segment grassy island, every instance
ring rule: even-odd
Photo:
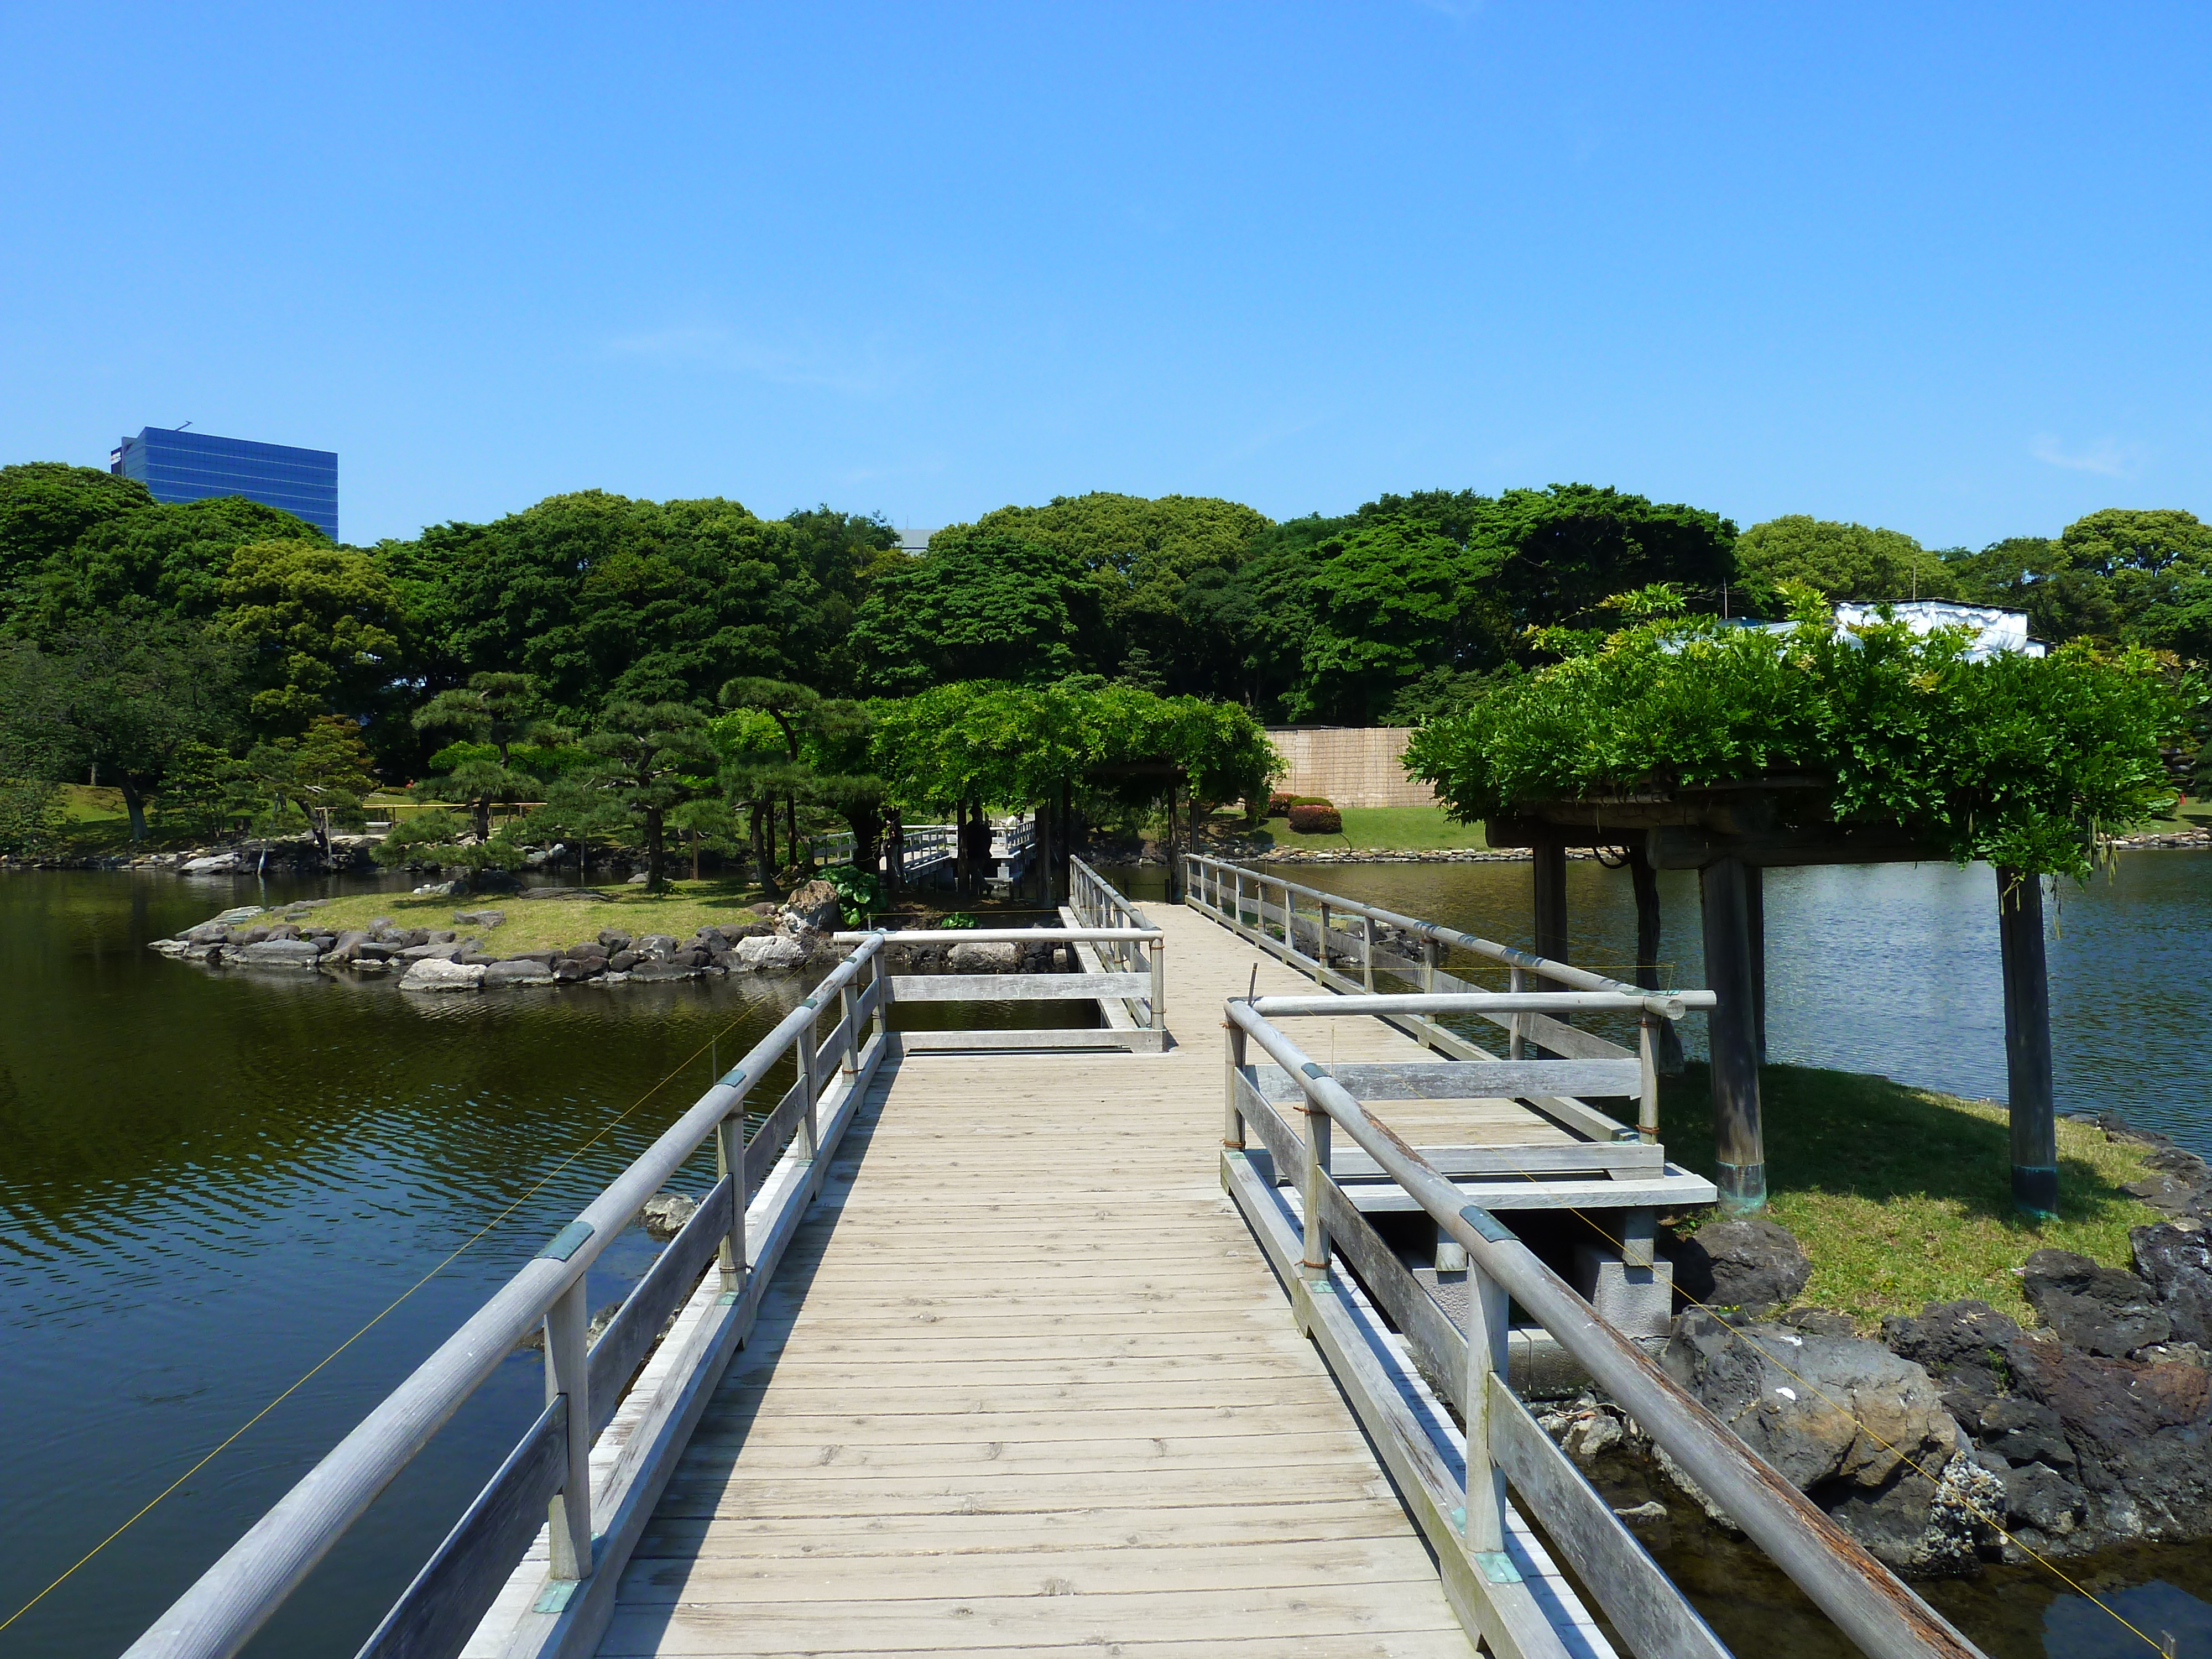
[[[1907,1087],[1883,1077],[1772,1064],[1762,1069],[1771,1217],[1797,1237],[1814,1267],[1802,1302],[1845,1313],[1868,1328],[1891,1314],[1917,1314],[1926,1302],[1977,1297],[2027,1325],[2035,1322],[2015,1271],[2033,1250],[2048,1246],[2077,1252],[2112,1267],[2130,1266],[2129,1230],[2161,1218],[2120,1188],[2145,1176],[2143,1146],[2110,1140],[2092,1124],[2058,1121],[2060,1215],[2045,1225],[2031,1224],[2014,1210],[2008,1182],[2004,1107]],[[1662,1135],[1671,1158],[1710,1176],[1713,1158],[1709,1083],[1703,1065],[1694,1065],[1662,1090]]]

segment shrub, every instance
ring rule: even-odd
[[[1266,817],[1271,818],[1285,817],[1293,801],[1293,797],[1284,792],[1273,792],[1269,794],[1267,800]]]
[[[1342,833],[1341,816],[1337,808],[1325,801],[1294,803],[1287,811],[1288,826],[1293,833],[1304,834],[1337,835]]]

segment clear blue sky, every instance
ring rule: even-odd
[[[921,526],[1090,489],[1227,495],[1276,516],[1345,510],[1382,490],[1590,481],[1714,507],[1745,524],[1792,510],[1892,526],[1938,546],[2043,532],[2106,505],[2212,507],[2207,323],[2212,9],[2198,7],[1581,7],[1366,0],[1331,5],[9,7],[0,10],[0,458],[101,464],[119,434],[160,423],[339,451],[344,534],[362,543],[589,486],[653,497],[726,494],[767,514],[821,501]]]

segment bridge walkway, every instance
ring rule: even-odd
[[[1436,1565],[1318,1353],[1291,1322],[1283,1291],[1217,1177],[1222,1107],[1222,1001],[1248,988],[1297,993],[1310,983],[1191,911],[1156,904],[1149,914],[1167,933],[1172,1048],[1163,1054],[913,1054],[884,1066],[833,1161],[824,1190],[777,1273],[752,1335],[724,1377],[623,1574],[602,1656],[936,1653],[1315,1656],[1467,1656],[1471,1645],[1440,1589]],[[1370,1019],[1309,1023],[1316,1058],[1405,1060],[1419,1046]]]

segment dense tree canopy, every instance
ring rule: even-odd
[[[1042,765],[1166,744],[1227,799],[1250,769],[1256,720],[1447,721],[1476,699],[1596,647],[1620,621],[1608,596],[1665,581],[1699,615],[1774,605],[1787,581],[1861,599],[1937,594],[2026,609],[2037,637],[2212,659],[2212,529],[2183,511],[2105,510],[2045,536],[1937,553],[1899,532],[1785,515],[1738,534],[1719,514],[1589,484],[1382,495],[1344,515],[1280,520],[1220,498],[1089,493],[989,511],[909,557],[884,520],[821,505],[770,520],[722,497],[651,502],[592,489],[554,496],[486,524],[447,523],[368,550],[338,545],[292,515],[234,497],[163,506],[137,484],[93,469],[45,463],[0,468],[0,632],[17,685],[45,689],[0,709],[0,782],[87,777],[97,745],[52,717],[52,692],[78,673],[114,708],[117,684],[173,685],[176,663],[204,661],[209,696],[192,704],[155,696],[145,742],[173,750],[165,764],[128,768],[140,805],[232,818],[246,760],[349,723],[387,786],[416,784],[472,810],[436,834],[482,844],[499,803],[539,799],[573,836],[642,835],[642,817],[584,775],[605,763],[574,734],[614,741],[613,708],[697,711],[717,751],[711,791],[667,796],[660,820],[732,838],[746,816],[763,861],[840,814],[865,841],[912,791],[1036,787],[1006,756],[1034,751]],[[770,684],[781,712],[720,712],[722,692]],[[126,724],[103,714],[102,781],[121,780]]]

